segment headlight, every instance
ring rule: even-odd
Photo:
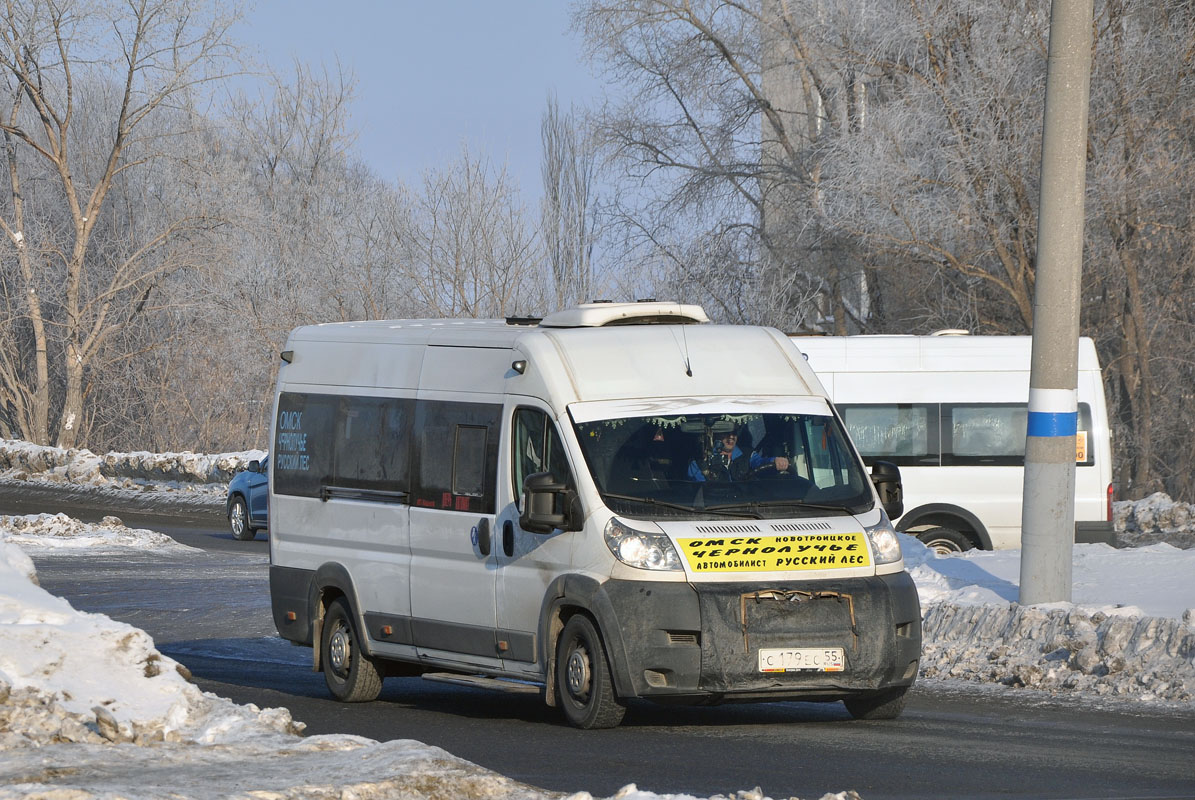
[[[865,528],[866,534],[871,541],[875,552],[877,565],[893,563],[901,560],[902,554],[897,534],[886,514],[881,511],[880,521],[874,526]]]
[[[681,570],[682,566],[678,555],[671,541],[665,534],[645,532],[631,528],[612,517],[604,528],[605,542],[615,557],[620,561],[630,566],[642,569],[671,571]]]

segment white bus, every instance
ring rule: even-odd
[[[388,675],[411,675],[540,693],[575,727],[617,726],[628,698],[698,703],[795,699],[844,702],[852,716],[875,719],[896,717],[917,674],[921,640],[919,600],[885,509],[899,515],[899,471],[882,466],[869,477],[815,375],[790,340],[773,328],[713,326],[699,307],[665,303],[590,304],[535,320],[413,320],[330,324],[297,328],[288,339],[276,388],[270,476],[270,584],[274,621],[282,637],[310,648],[332,694],[345,702],[373,700]]]
[[[950,332],[927,336],[792,337],[827,390],[866,463],[881,459],[899,465],[903,484],[905,513],[896,522],[899,531],[913,533],[940,552],[1019,547],[1031,347],[1030,336],[976,336]],[[1076,461],[1075,541],[1114,543],[1111,509],[1113,493],[1110,438],[1101,372],[1093,342],[1086,337],[1079,341],[1077,397],[1079,410]]]

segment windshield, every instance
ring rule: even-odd
[[[869,482],[835,416],[803,413],[688,413],[681,415],[620,417],[578,422],[574,425],[586,462],[606,505],[617,514],[644,519],[692,519],[717,517],[770,518],[865,512],[874,502]]]

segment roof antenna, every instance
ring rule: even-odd
[[[684,359],[686,370],[686,375],[691,378],[693,375],[691,367],[687,342],[687,336],[686,325],[682,324],[681,326],[683,341]]]

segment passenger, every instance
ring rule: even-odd
[[[774,467],[777,472],[785,472],[789,466],[789,460],[785,457],[766,458],[757,452],[753,452],[748,456],[738,448],[738,431],[733,429],[715,435],[714,451],[706,455],[699,464],[697,460],[690,461],[688,473],[690,479],[698,482],[711,481],[740,481],[749,479],[759,470],[765,467]]]

